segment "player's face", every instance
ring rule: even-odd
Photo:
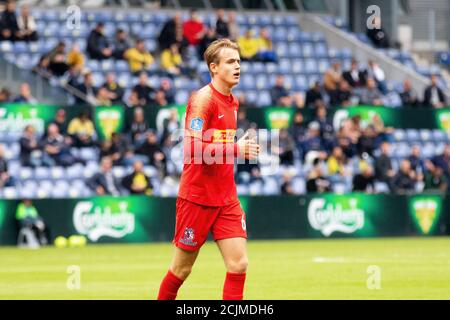
[[[231,87],[235,86],[239,83],[240,77],[240,57],[238,51],[230,48],[224,48],[221,52],[219,65],[218,63],[217,67],[217,72],[216,76],[222,81],[226,83]]]

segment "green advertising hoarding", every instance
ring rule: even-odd
[[[328,194],[301,196],[240,197],[241,205],[247,216],[247,228],[249,239],[276,239],[397,236],[424,236],[449,234],[450,220],[450,197],[444,198],[432,195],[402,196],[388,195],[370,195],[355,193],[343,195]],[[128,197],[98,197],[79,199],[55,199],[35,200],[34,205],[49,227],[52,239],[58,236],[84,235],[90,243],[130,243],[164,241],[172,241],[175,224],[175,198],[166,198],[138,196]],[[2,200],[0,204],[0,245],[15,245],[17,238],[18,230],[15,218],[15,213],[19,200]]]

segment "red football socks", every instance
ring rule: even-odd
[[[233,273],[227,272],[224,285],[223,292],[223,300],[243,300],[243,297],[244,285],[246,277],[246,273]]]
[[[157,300],[175,300],[178,292],[179,287],[180,288],[184,281],[175,276],[170,270],[169,270],[166,275],[161,284]]]

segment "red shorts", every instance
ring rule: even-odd
[[[246,224],[246,219],[245,214],[241,207],[239,202],[230,205],[219,207],[212,207],[200,205],[181,198],[177,198],[176,205],[176,223],[175,234],[173,242],[179,248],[190,251],[196,251],[204,244],[208,236],[210,230],[213,236],[214,241],[224,239],[241,237],[247,239]]]

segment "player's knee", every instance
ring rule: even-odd
[[[172,273],[179,278],[179,279],[184,280],[189,276],[192,271],[192,266],[186,265],[179,265],[177,266],[172,266],[171,269]]]
[[[246,272],[248,268],[248,259],[246,258],[241,258],[241,259],[229,262],[228,265],[228,271],[232,273],[246,273]]]

